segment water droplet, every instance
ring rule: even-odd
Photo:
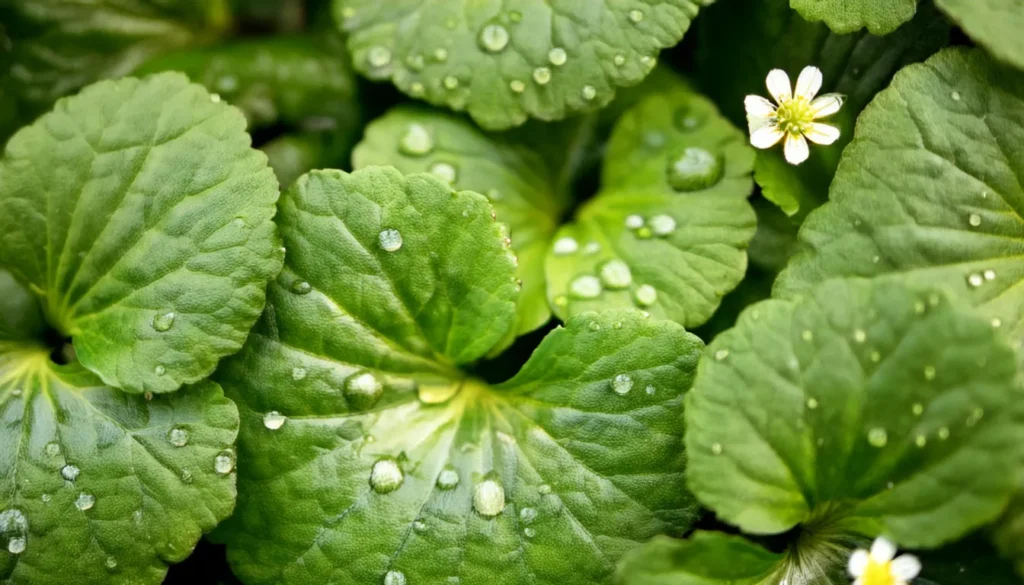
[[[434,147],[434,142],[428,129],[420,124],[414,123],[409,125],[399,142],[399,150],[404,154],[417,157],[426,155],[433,151]]]
[[[630,392],[633,386],[633,380],[629,375],[623,374],[618,374],[612,379],[611,386],[614,392],[620,395],[625,395]]]
[[[414,530],[419,533],[423,533],[428,530],[428,526],[425,521],[419,520],[415,520],[412,525]]]
[[[730,352],[728,349],[718,349],[714,354],[714,356],[717,361],[721,361],[725,359],[729,356]]]
[[[974,227],[978,227],[982,224],[982,219],[980,215],[975,213],[969,214],[968,222],[970,226]]]
[[[459,475],[452,467],[447,467],[442,470],[437,479],[437,485],[440,489],[449,490],[457,486],[459,482]]]
[[[406,585],[407,581],[406,577],[401,571],[390,570],[385,574],[383,584],[386,585]]]
[[[214,469],[217,474],[225,475],[231,472],[235,466],[235,456],[232,450],[223,450],[214,458]]]
[[[921,416],[924,411],[924,405],[920,403],[915,403],[912,407],[912,411],[915,416]]]
[[[677,226],[675,219],[670,216],[661,214],[650,217],[650,226],[654,234],[658,236],[666,236],[674,232]]]
[[[600,326],[597,322],[593,321],[591,321],[588,326],[591,331],[599,331],[601,327]]]
[[[298,280],[292,283],[291,291],[295,294],[300,295],[304,295],[309,293],[312,289],[311,284],[305,281],[300,281]]]
[[[528,527],[523,530],[524,537],[525,536],[528,538],[532,538],[536,535],[536,531],[533,527]]]
[[[562,237],[555,241],[553,248],[554,255],[568,255],[577,252],[579,246],[577,241],[571,237]]]
[[[440,62],[445,62],[448,58],[448,49],[441,47],[437,47],[434,51],[433,55],[436,60]]]
[[[561,66],[565,64],[568,56],[565,50],[559,47],[554,47],[548,53],[548,58],[551,64],[557,66]]]
[[[95,497],[87,493],[83,492],[78,497],[75,502],[75,507],[82,511],[86,511],[90,509],[94,506],[95,502]]]
[[[946,427],[940,427],[937,433],[937,435],[940,440],[944,440],[948,439],[950,435],[950,430]]]
[[[343,391],[347,401],[357,410],[366,410],[373,407],[383,394],[383,385],[371,372],[363,372],[362,373],[351,375],[346,379]]]
[[[519,516],[521,523],[528,525],[534,521],[537,515],[537,511],[533,508],[529,507],[525,507],[521,509]]]
[[[44,448],[45,452],[48,456],[55,457],[59,455],[61,451],[61,448],[59,444],[55,442],[50,442]]]
[[[402,248],[403,240],[401,233],[395,229],[386,229],[381,231],[378,235],[379,244],[382,249],[388,252],[394,252]]]
[[[162,376],[166,374],[166,367],[162,365],[158,365],[154,367],[154,374],[158,376]],[[153,395],[149,392],[150,396],[147,400],[151,400]]]
[[[424,59],[422,55],[418,54],[412,54],[406,57],[406,62],[410,69],[416,71],[420,71],[424,66]]]
[[[15,555],[20,554],[26,549],[27,543],[26,538],[22,537],[13,537],[8,542],[8,552]]]
[[[951,98],[955,101],[960,101],[961,99],[961,94],[957,91],[953,91],[951,94]]]
[[[508,84],[511,90],[516,93],[521,93],[525,90],[526,86],[524,82],[520,80],[513,80]]]
[[[809,330],[805,330],[801,332],[801,337],[804,341],[809,342],[813,340],[813,332]]]
[[[165,332],[171,329],[174,323],[176,315],[174,312],[167,312],[165,313],[159,314],[153,317],[152,324],[153,329],[159,332]]]
[[[105,561],[105,565],[108,569],[113,570],[117,568],[118,564],[117,559],[113,556],[108,556]]]
[[[500,52],[506,48],[509,42],[510,38],[508,31],[501,24],[491,24],[482,28],[478,37],[478,41],[481,47],[485,50],[492,53],[496,53]]]
[[[811,397],[812,398],[808,398],[806,403],[807,407],[807,408],[812,410],[816,409],[819,405],[818,401],[815,398]]]
[[[967,277],[967,282],[970,286],[975,288],[980,287],[984,283],[984,279],[982,274],[978,273],[972,273]]]
[[[293,380],[298,381],[304,379],[307,375],[307,370],[302,367],[294,367],[292,370],[292,376]]]
[[[883,448],[887,443],[888,439],[887,432],[884,428],[877,427],[869,430],[868,435],[868,440],[869,444],[877,448]]]
[[[582,299],[593,299],[599,297],[603,290],[601,282],[597,277],[589,275],[584,275],[576,278],[570,283],[570,292],[574,297]]]
[[[371,471],[370,482],[373,489],[378,493],[384,494],[392,492],[400,487],[404,480],[404,474],[396,461],[392,459],[379,459],[373,466]]]
[[[620,66],[620,67],[624,65],[626,61],[626,57],[625,56],[621,54],[617,54],[613,59],[613,61],[616,66]]]
[[[610,289],[620,289],[628,287],[632,282],[632,276],[629,266],[621,260],[614,259],[603,263],[600,269],[600,273],[601,279],[606,287]]]
[[[640,23],[644,18],[644,12],[638,9],[633,10],[629,11],[628,16],[629,20],[634,23]]]
[[[991,326],[994,328],[1000,328],[1002,324],[1001,319],[997,318],[993,318],[991,321]]]
[[[996,274],[994,270],[989,269],[989,270],[984,270],[983,275],[986,281],[991,281],[995,279],[996,278]]]
[[[411,96],[417,97],[422,96],[425,92],[425,87],[423,83],[417,81],[410,84],[410,87],[409,91]]]
[[[645,222],[642,216],[636,214],[632,214],[625,217],[624,224],[627,228],[635,230],[640,228],[644,226]]]
[[[78,476],[79,476],[80,472],[79,468],[73,465],[66,465],[61,469],[60,473],[63,478],[68,481],[75,481]]]
[[[637,304],[642,307],[647,307],[653,305],[657,299],[657,291],[652,285],[645,284],[638,287],[634,293],[634,298]]]
[[[645,391],[648,395],[653,395],[656,393],[656,389],[654,385],[650,385],[646,386]]]
[[[11,508],[0,512],[0,539],[8,538],[7,547],[8,552],[12,554],[21,554],[25,549],[27,545],[28,530],[29,526],[28,521],[24,514],[19,509]]]
[[[915,444],[920,448],[925,447],[927,443],[927,439],[924,434],[918,434],[915,440]]]
[[[723,448],[721,444],[716,442],[711,445],[711,453],[716,456],[722,454],[723,450]]]
[[[545,85],[550,82],[552,76],[550,68],[544,67],[535,68],[532,75],[535,82],[540,85]]]
[[[473,506],[477,513],[485,517],[493,517],[502,512],[505,506],[505,493],[503,488],[495,479],[486,479],[475,486],[473,496]]]
[[[442,180],[450,184],[454,183],[457,179],[457,169],[452,164],[441,162],[432,165],[429,170],[433,174]]]
[[[924,378],[930,381],[935,379],[936,375],[936,368],[933,366],[926,366],[924,369]]]
[[[581,95],[584,100],[590,101],[596,98],[597,92],[596,88],[590,85],[584,85],[581,90]]]
[[[563,307],[567,306],[568,302],[568,297],[565,295],[557,295],[554,299],[554,304],[559,307]]]
[[[853,336],[854,340],[858,343],[864,343],[867,337],[865,331],[861,329],[855,329]]]
[[[176,447],[183,447],[187,445],[189,440],[189,433],[187,429],[180,427],[174,427],[168,433],[168,439],[171,444]]]
[[[668,169],[668,181],[671,187],[677,191],[695,191],[709,188],[717,183],[722,177],[724,168],[721,158],[702,148],[694,147],[687,147],[681,156],[670,162]]]
[[[180,477],[183,483],[187,484],[191,484],[193,481],[193,475],[189,469],[186,468],[182,470]]]
[[[583,250],[584,254],[588,255],[592,255],[598,253],[601,248],[600,244],[595,241],[591,241],[585,246]]]
[[[450,75],[444,77],[443,82],[444,85],[447,89],[452,90],[456,89],[460,83],[457,77]]]
[[[376,46],[369,49],[367,53],[367,60],[370,66],[374,68],[381,68],[390,64],[391,60],[391,52],[388,48],[381,46]]]
[[[276,411],[270,411],[264,415],[263,421],[265,428],[273,431],[281,428],[285,423],[287,419],[284,415]]]

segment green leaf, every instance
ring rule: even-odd
[[[44,322],[38,304],[29,291],[19,284],[8,271],[0,269],[0,343],[7,341],[14,341],[38,338],[42,335],[44,328]]]
[[[776,296],[791,296],[833,276],[881,276],[913,284],[941,286],[979,308],[997,328],[1008,332],[1018,348],[1024,329],[1024,256],[1024,186],[1024,75],[996,65],[980,50],[950,49],[898,73],[890,88],[881,93],[860,117],[854,141],[845,152],[831,190],[831,202],[810,215],[799,233],[805,251],[794,259],[775,285]]]
[[[617,572],[617,582],[622,585],[755,585],[765,581],[782,559],[782,555],[769,552],[741,537],[714,532],[697,531],[684,541],[659,536],[642,547],[633,550],[624,558]]]
[[[0,10],[0,22],[7,24],[13,47],[9,80],[14,94],[26,111],[36,114],[48,109],[56,98],[73,93],[95,80],[125,76],[146,59],[163,51],[206,41],[221,35],[230,23],[227,0],[94,0],[87,2],[72,0],[8,0]]]
[[[0,486],[0,581],[13,584],[156,585],[164,579],[168,565],[188,557],[199,538],[231,513],[235,500],[234,443],[239,423],[237,409],[216,384],[206,381],[169,396],[148,397],[126,395],[105,385],[79,364],[58,366],[49,361],[48,349],[28,342],[0,342]]]
[[[66,101],[12,138],[0,163],[0,262],[40,298],[50,326],[72,339],[80,361],[108,384],[134,393],[171,391],[209,376],[222,356],[237,352],[264,306],[266,282],[280,270],[282,254],[273,219],[278,191],[264,156],[250,148],[243,116],[179,74],[163,74],[140,80],[132,78],[95,84]]]
[[[285,271],[270,288],[268,310],[241,353],[227,360],[218,376],[243,411],[239,454],[242,477],[238,511],[217,537],[227,540],[232,568],[246,583],[442,583],[454,577],[465,583],[605,583],[622,553],[658,533],[687,529],[698,511],[683,485],[681,394],[690,384],[702,343],[675,323],[650,321],[635,311],[584,316],[549,334],[520,374],[493,388],[455,368],[485,354],[514,323],[515,267],[485,198],[470,192],[455,193],[433,175],[402,176],[391,168],[367,167],[350,175],[329,171],[307,174],[283,197],[279,221],[288,251]],[[401,248],[391,232],[401,233]]]
[[[1024,39],[1019,32],[1024,29],[1024,5],[1018,0],[936,0],[936,4],[971,37],[998,59],[1019,69],[1024,69]]]
[[[841,34],[853,32],[865,27],[873,34],[880,35],[891,33],[901,24],[910,20],[915,13],[918,0],[790,0],[791,6],[809,21],[823,21],[832,30]]]
[[[741,132],[719,116],[713,104],[701,96],[685,91],[651,95],[622,117],[608,145],[602,183],[605,190],[579,210],[574,222],[561,228],[549,252],[546,265],[548,297],[557,315],[563,319],[588,311],[619,307],[639,307],[660,318],[669,318],[691,328],[707,321],[725,295],[741,281],[747,265],[746,248],[755,232],[755,217],[747,198],[750,193],[753,153]]]
[[[349,44],[357,70],[374,80],[391,79],[399,89],[412,96],[459,111],[466,110],[481,127],[494,130],[516,127],[530,118],[553,121],[581,111],[594,111],[613,100],[616,88],[638,84],[654,67],[659,50],[678,44],[701,6],[709,5],[713,0],[662,0],[594,1],[582,8],[576,0],[556,0],[552,2],[517,2],[508,11],[498,4],[459,0],[428,2],[409,0],[382,2],[374,0],[335,0],[336,15],[349,35]]]
[[[883,531],[905,546],[936,547],[994,519],[1001,512],[1015,486],[1014,461],[1024,430],[1020,417],[1021,390],[1015,386],[1016,356],[985,320],[936,292],[917,291],[896,283],[838,279],[823,284],[796,301],[771,300],[753,306],[742,314],[737,327],[714,340],[701,360],[698,377],[686,403],[688,483],[698,498],[725,520],[750,533],[774,534],[812,520],[823,526],[820,533],[855,531],[872,536]]]
[[[810,211],[824,203],[842,151],[852,138],[855,119],[874,95],[887,86],[895,72],[907,64],[922,61],[949,42],[950,24],[930,3],[923,3],[914,18],[891,34],[880,38],[865,31],[842,35],[834,33],[821,23],[809,23],[789,8],[787,0],[734,0],[711,7],[700,21],[702,29],[699,76],[710,95],[733,122],[742,127],[747,125],[742,100],[749,94],[766,95],[765,77],[772,68],[787,70],[794,80],[804,66],[815,65],[824,73],[821,94],[838,93],[847,96],[842,110],[827,121],[841,130],[840,139],[830,147],[812,147],[810,159],[798,167],[786,163],[780,148],[759,151],[755,165],[755,178],[766,198],[800,221]],[[736,12],[748,15],[742,19],[735,19]],[[721,71],[730,71],[731,75],[721,75]]]
[[[559,169],[549,166],[551,161],[520,142],[486,134],[462,118],[420,108],[398,107],[367,126],[363,140],[354,151],[353,162],[356,169],[372,165],[392,165],[404,173],[432,172],[455,187],[485,194],[490,200],[498,219],[509,227],[512,248],[518,257],[517,275],[523,286],[517,309],[517,321],[512,337],[530,332],[546,323],[551,315],[545,296],[544,257],[562,214],[570,202],[568,192],[557,185]],[[558,131],[548,131],[543,134],[553,140]]]

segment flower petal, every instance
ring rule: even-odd
[[[895,559],[892,563],[890,570],[891,574],[898,579],[904,581],[909,581],[917,577],[921,570],[921,564],[918,558],[913,555],[907,554],[903,554]]]
[[[812,123],[807,130],[805,130],[804,135],[807,139],[817,144],[824,145],[832,145],[840,136],[840,129],[827,124],[817,123]]]
[[[783,138],[784,134],[780,131],[776,125],[770,124],[757,129],[751,133],[750,142],[755,148],[764,149],[770,148],[779,142]]]
[[[897,549],[894,543],[883,537],[877,537],[873,543],[870,552],[871,559],[877,563],[882,564],[892,561]]]
[[[870,560],[870,556],[867,550],[861,549],[857,549],[850,557],[848,565],[848,571],[852,577],[859,578],[863,576]]]
[[[749,95],[745,98],[744,103],[747,115],[765,118],[775,115],[777,108],[768,100],[760,96],[754,95]]]
[[[770,94],[775,100],[780,105],[792,98],[791,83],[789,77],[786,72],[780,69],[774,69],[769,72],[766,80],[766,84]]]
[[[822,118],[837,113],[844,103],[844,97],[840,94],[832,93],[823,95],[813,100],[810,105],[814,114],[814,118]]]
[[[821,88],[823,78],[822,73],[817,67],[809,66],[803,69],[797,80],[795,91],[796,96],[805,98],[809,101],[812,100],[817,93]]]
[[[858,578],[853,581],[852,585],[864,585],[864,580],[861,576],[861,578]]]
[[[809,148],[806,139],[801,135],[791,135],[787,136],[784,147],[784,152],[787,162],[794,165],[798,165],[807,160],[809,156]]]

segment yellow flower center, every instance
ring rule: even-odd
[[[809,101],[802,97],[796,96],[785,102],[778,108],[775,116],[778,127],[782,132],[792,135],[801,135],[813,122],[815,118],[814,113]]]
[[[863,585],[897,585],[898,583],[891,570],[892,562],[878,563],[870,559],[863,576]]]

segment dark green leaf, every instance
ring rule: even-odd
[[[712,532],[697,531],[685,540],[657,537],[645,545],[630,552],[623,560],[617,573],[617,582],[621,585],[757,585],[763,583],[781,561],[782,555],[771,553],[741,537]]]

